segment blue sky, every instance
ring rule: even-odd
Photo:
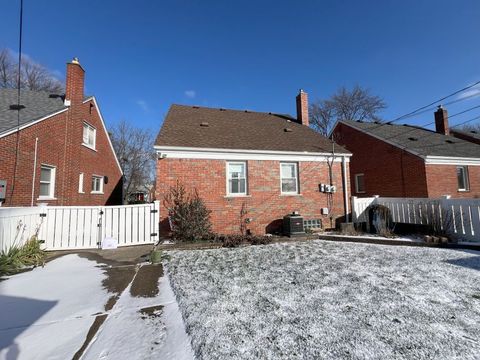
[[[189,1],[185,0],[167,1],[98,1],[84,0],[80,2],[52,0],[46,1],[24,0],[24,53],[53,71],[63,80],[66,62],[76,55],[86,70],[86,92],[96,95],[108,126],[123,118],[157,132],[170,104],[175,103],[295,114],[295,96],[301,87],[308,92],[311,100],[328,97],[340,86],[360,85],[383,97],[389,106],[381,115],[387,119],[392,119],[474,82],[480,80],[480,0],[397,1],[389,0],[367,1]],[[0,19],[0,48],[18,49],[18,0],[3,1]],[[480,97],[460,102],[449,108],[451,114],[480,104]],[[427,113],[404,122],[423,124],[433,120],[433,114]],[[478,109],[450,120],[453,124],[480,115]]]

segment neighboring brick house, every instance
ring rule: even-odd
[[[449,135],[447,110],[440,108],[435,113],[436,131],[408,125],[399,125],[352,121],[341,121],[337,123],[332,132],[333,139],[353,153],[350,165],[350,174],[352,185],[352,195],[360,197],[378,195],[388,197],[426,197],[435,198],[446,195],[456,198],[472,198],[480,196],[480,146],[470,142]]]
[[[121,203],[122,189],[122,173],[95,97],[84,97],[84,71],[77,59],[67,64],[66,91],[64,95],[50,94],[46,92],[21,90],[20,111],[17,105],[17,89],[0,89],[0,181],[4,186],[5,199],[0,199],[4,206],[28,206],[44,203],[51,205],[100,205]]]
[[[155,149],[157,153],[156,198],[162,202],[169,190],[178,181],[190,189],[195,188],[210,210],[213,230],[218,233],[239,233],[243,226],[252,233],[261,234],[281,231],[281,218],[294,211],[298,211],[305,219],[322,221],[325,227],[335,226],[335,220],[348,214],[348,164],[351,153],[336,145],[336,156],[332,166],[332,180],[330,180],[328,161],[332,154],[332,142],[308,127],[308,95],[302,91],[297,97],[297,118],[281,114],[175,105],[171,106],[156,141]],[[162,234],[169,232],[168,213],[163,203],[160,212]],[[324,193],[320,191],[320,184],[336,185],[336,193]]]

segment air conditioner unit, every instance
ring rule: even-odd
[[[284,235],[291,237],[294,236],[300,236],[305,234],[304,227],[303,217],[297,213],[294,213],[284,216],[283,221],[283,231]]]

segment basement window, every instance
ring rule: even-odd
[[[91,193],[98,194],[103,194],[103,176],[98,176],[94,175],[93,177],[92,175],[92,188]]]
[[[53,199],[54,197],[55,183],[55,179],[56,169],[54,166],[46,165],[41,165],[40,182],[39,199]]]
[[[247,194],[247,171],[246,162],[227,162],[227,196],[241,196]]]
[[[457,166],[457,175],[458,187],[458,191],[469,191],[469,187],[468,170],[467,166]]]
[[[96,142],[96,129],[92,126],[85,122],[84,121],[83,128],[83,140],[82,144],[85,146],[95,150]]]
[[[355,174],[355,189],[356,193],[365,193],[365,189],[364,174],[362,173],[358,174]]]

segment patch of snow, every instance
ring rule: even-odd
[[[347,235],[335,233],[327,232],[322,234],[322,236],[332,236],[344,238],[358,238],[374,240],[383,240],[413,242],[424,242],[422,238],[412,235],[407,235],[391,237],[385,237],[378,235],[374,235],[370,234],[366,235],[365,234],[351,235]]]
[[[190,336],[197,359],[461,359],[479,359],[480,349],[480,252],[418,247],[393,247],[370,244],[332,242],[318,240],[301,243],[286,243],[230,249],[171,251],[167,270]]]
[[[31,271],[15,275],[0,283],[0,359],[64,359],[71,358],[80,347],[84,340],[94,318],[93,314],[102,312],[109,297],[108,293],[101,285],[105,275],[95,262],[80,257],[76,255],[65,255],[46,264],[45,268],[36,268]]]
[[[148,298],[130,296],[131,283],[124,291],[97,335],[85,353],[83,359],[108,359],[117,360],[144,359],[189,360],[193,359],[193,353],[176,300],[167,277],[159,278],[159,296]],[[152,314],[143,313],[141,309],[152,308],[156,309]]]

